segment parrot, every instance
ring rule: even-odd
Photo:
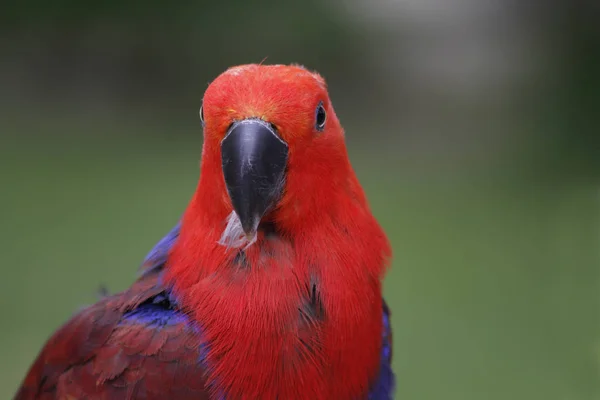
[[[382,294],[382,283],[391,264],[392,252],[389,240],[371,211],[366,196],[349,160],[344,130],[332,106],[324,77],[299,64],[257,64],[236,65],[219,74],[204,90],[199,113],[203,139],[198,183],[190,201],[172,230],[158,242],[142,262],[136,279],[128,289],[116,294],[104,293],[97,302],[80,309],[46,341],[16,392],[15,400],[88,399],[301,400],[392,399],[397,386],[392,364],[391,312]]]

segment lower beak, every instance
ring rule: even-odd
[[[245,234],[250,237],[255,235],[260,221],[267,211],[275,205],[282,192],[285,180],[285,171],[288,154],[288,144],[280,138],[272,125],[259,119],[247,119],[234,123],[229,130],[221,143],[222,165],[225,183],[234,209],[238,216]]]

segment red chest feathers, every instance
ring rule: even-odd
[[[194,250],[205,253],[203,257],[192,257],[176,249],[170,258],[168,276],[180,300],[200,324],[207,346],[208,380],[215,392],[226,394],[227,399],[349,399],[366,394],[378,370],[381,336],[382,304],[379,280],[371,276],[363,269],[337,265],[334,259],[302,258],[297,254],[316,254],[309,251],[296,251],[290,243],[274,238],[262,238],[245,251],[233,249],[227,251],[215,244],[197,245]],[[191,269],[185,260],[202,259],[202,265]],[[327,268],[316,268],[317,262],[327,262]]]

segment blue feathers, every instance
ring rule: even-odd
[[[137,322],[148,326],[159,327],[183,323],[188,324],[189,322],[187,316],[175,308],[176,306],[171,302],[168,294],[164,293],[160,293],[141,304],[136,308],[128,312],[123,315],[123,320],[129,322]]]
[[[178,311],[164,308],[156,305],[151,304],[141,306],[127,313],[123,317],[124,320],[133,321],[149,326],[161,327],[163,326],[183,323],[187,323],[187,317],[182,313]]]
[[[391,400],[393,397],[395,389],[395,376],[391,366],[392,347],[391,338],[391,330],[389,310],[384,300],[383,313],[383,340],[381,352],[381,358],[379,375],[369,394],[369,400]]]
[[[162,268],[167,260],[168,254],[178,238],[180,232],[181,222],[178,222],[172,230],[163,238],[162,238],[148,254],[145,259],[141,267],[143,274],[149,273],[158,269]]]

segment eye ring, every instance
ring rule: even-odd
[[[203,109],[203,105],[202,104],[199,111],[199,115],[202,126],[206,125],[205,124]]]
[[[323,104],[322,100],[318,105],[315,112],[315,127],[317,131],[322,131],[324,130],[327,118],[326,111],[323,105]]]

